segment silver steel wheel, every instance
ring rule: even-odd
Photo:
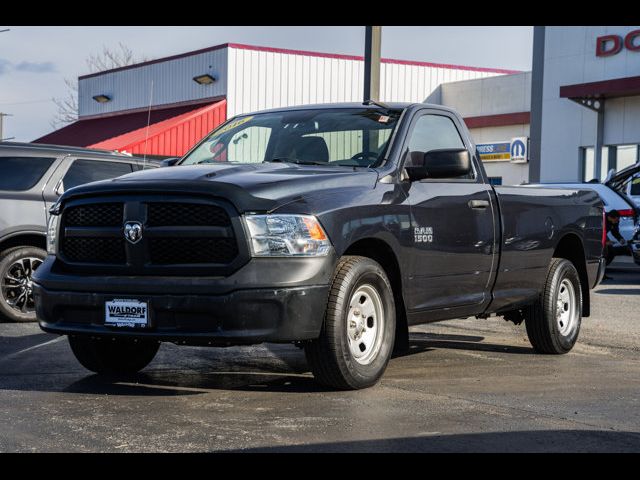
[[[347,319],[347,336],[350,351],[355,361],[363,365],[370,364],[376,357],[381,347],[384,333],[384,309],[380,295],[373,286],[367,284],[359,287],[353,295],[350,301]]]
[[[35,309],[33,297],[32,274],[44,260],[34,257],[26,257],[15,261],[14,263],[10,265],[3,277],[0,290],[4,301],[13,309],[20,313],[24,314],[33,312]]]
[[[558,290],[556,308],[556,319],[558,326],[559,333],[563,336],[566,336],[573,332],[578,323],[579,307],[578,309],[577,301],[578,297],[571,281],[567,279],[563,279],[560,284]]]

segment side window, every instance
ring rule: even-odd
[[[428,114],[418,119],[410,135],[408,145],[408,154],[405,165],[409,166],[422,164],[424,154],[432,150],[441,149],[454,149],[465,148],[464,143],[453,121],[448,117],[442,115]]]
[[[15,191],[25,191],[30,189],[36,185],[41,179],[54,162],[56,158],[26,157],[0,157],[0,190]]]
[[[79,159],[75,160],[63,178],[61,186],[57,191],[60,193],[76,186],[95,181],[110,179],[132,172],[131,164],[125,163],[89,160]]]

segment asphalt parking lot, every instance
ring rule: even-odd
[[[455,321],[412,328],[410,353],[393,359],[379,386],[362,391],[336,392],[317,387],[308,371],[302,351],[289,344],[220,349],[185,347],[163,344],[156,359],[140,375],[116,381],[102,379],[83,369],[74,359],[66,338],[43,333],[36,324],[0,323],[0,452],[29,451],[48,452],[285,451],[420,451],[532,451],[565,452],[640,451],[640,271],[628,263],[620,263],[608,273],[614,278],[606,281],[593,292],[593,316],[583,321],[579,342],[570,354],[563,356],[535,355],[528,342],[524,328],[498,319]]]

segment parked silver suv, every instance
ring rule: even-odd
[[[123,154],[71,147],[11,142],[0,142],[0,316],[13,321],[35,321],[31,282],[31,276],[46,256],[46,227],[51,206],[64,191],[79,185],[120,176],[147,167],[156,167],[159,163]]]

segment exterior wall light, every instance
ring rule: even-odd
[[[103,94],[102,94],[91,97],[97,102],[100,103],[105,103],[111,101],[111,97]]]
[[[212,76],[208,74],[203,74],[205,75],[200,75],[193,77],[193,80],[197,83],[201,85],[208,85],[214,83],[216,79]]]

